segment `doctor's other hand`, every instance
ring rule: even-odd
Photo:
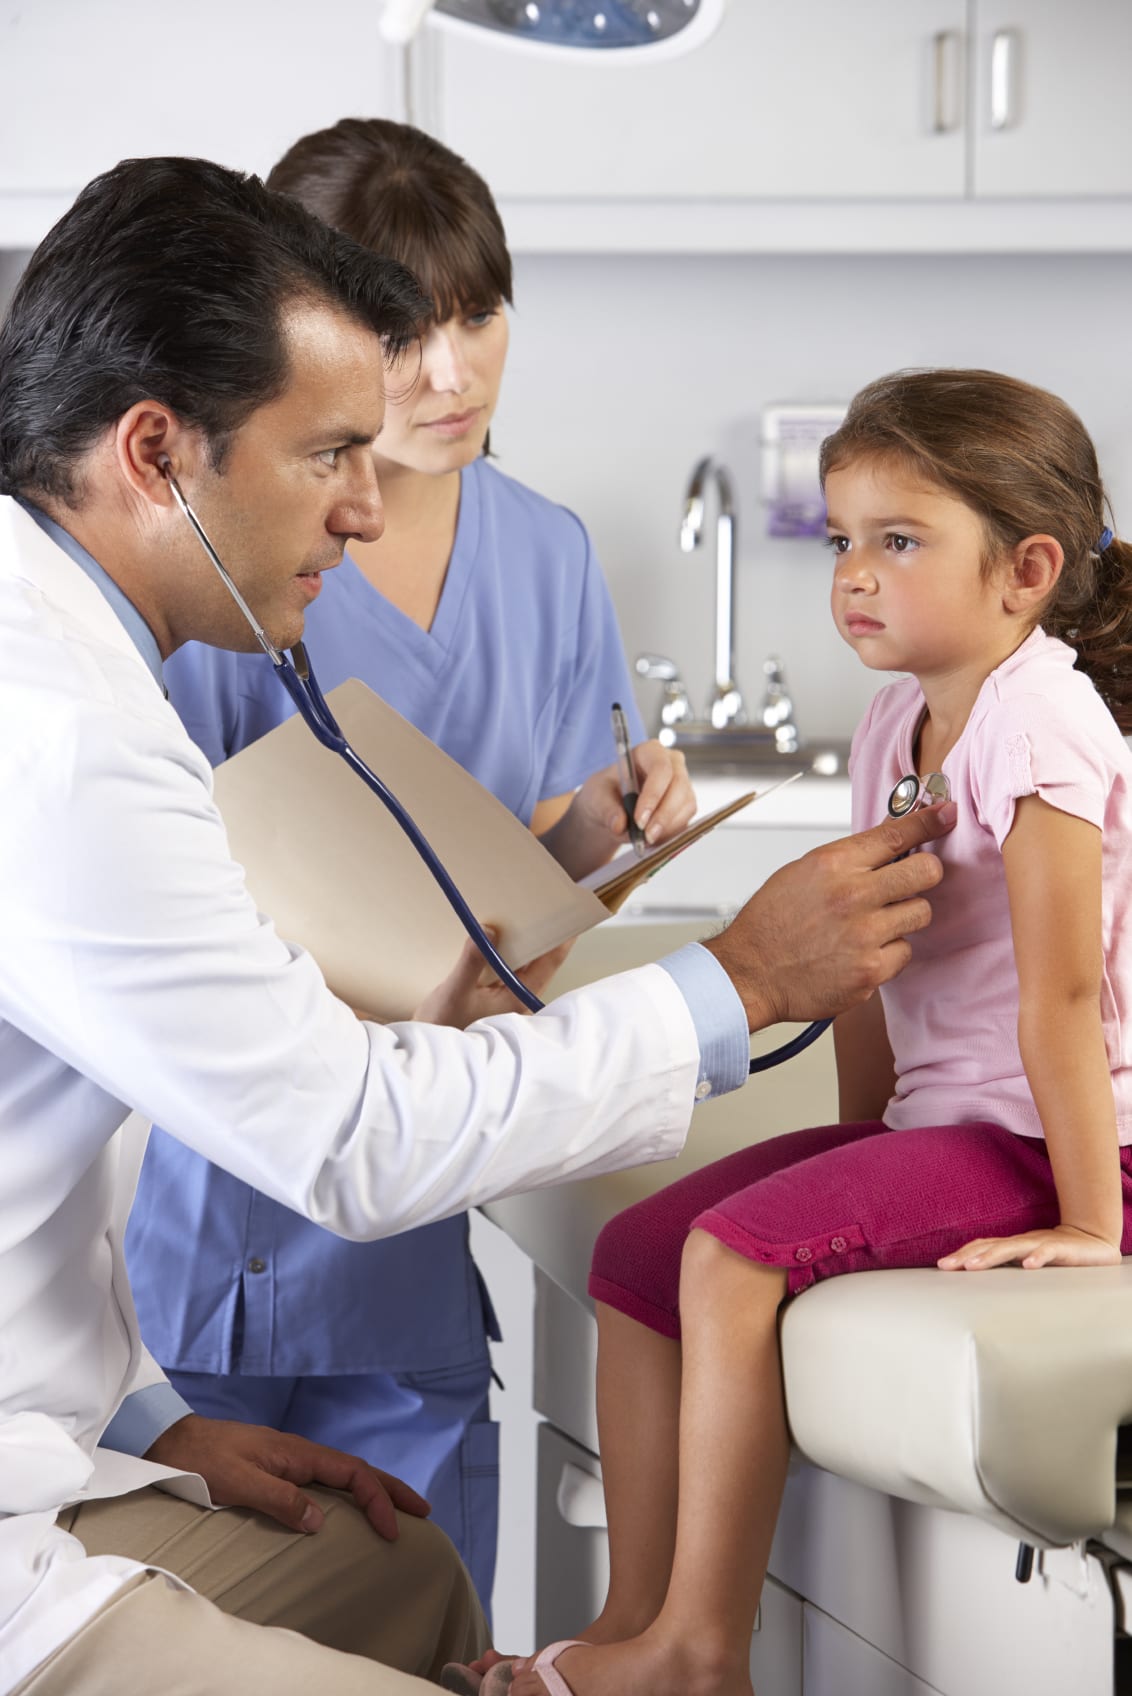
[[[190,1413],[160,1435],[143,1458],[203,1477],[214,1505],[245,1507],[269,1516],[292,1530],[313,1533],[321,1529],[325,1515],[316,1502],[303,1493],[303,1485],[316,1484],[348,1493],[379,1535],[391,1542],[399,1537],[396,1509],[417,1517],[427,1517],[430,1504],[406,1483],[352,1455],[294,1435],[240,1422],[215,1420]]]
[[[504,986],[469,937],[465,942],[454,968],[442,982],[426,996],[412,1016],[415,1020],[462,1029],[482,1018],[508,1013],[525,1013],[529,1010]],[[517,969],[516,974],[533,993],[541,998],[546,987],[569,953],[574,943],[572,939]],[[496,931],[485,925],[485,931],[494,945],[498,939]]]
[[[906,966],[912,954],[907,936],[926,927],[932,918],[927,895],[945,874],[936,854],[904,854],[947,833],[955,823],[957,808],[950,803],[887,821],[866,832],[825,845],[780,869],[758,890],[727,929],[704,944],[727,970],[744,1004],[752,1032],[783,1020],[809,1021],[831,1017],[863,1001]]]

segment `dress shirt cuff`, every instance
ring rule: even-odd
[[[165,1382],[150,1385],[127,1396],[101,1437],[99,1446],[141,1458],[162,1433],[179,1420],[194,1411],[169,1383]]]
[[[692,1017],[700,1049],[700,1063],[696,1093],[697,1102],[732,1091],[746,1082],[749,1075],[750,1043],[746,1013],[733,983],[714,955],[698,943],[690,943],[658,962],[670,974],[683,994]]]

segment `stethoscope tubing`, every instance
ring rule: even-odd
[[[473,913],[439,857],[405,807],[349,743],[321,691],[301,641],[291,651],[299,656],[304,676],[286,654],[271,643],[227,571],[174,475],[167,455],[160,467],[182,512],[273,667],[301,717],[322,746],[339,755],[380,800],[413,845],[478,951],[517,1000],[532,1014],[543,1010],[546,1004],[528,988],[503,959]],[[750,1062],[750,1074],[762,1072],[800,1053],[826,1031],[831,1020],[817,1021],[781,1047]]]

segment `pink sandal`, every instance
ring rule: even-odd
[[[563,1640],[550,1645],[541,1651],[526,1670],[536,1673],[542,1678],[548,1696],[574,1696],[564,1678],[556,1669],[555,1664],[560,1654],[570,1648],[591,1646],[580,1640]],[[514,1669],[514,1662],[500,1662],[486,1674],[478,1696],[505,1696],[511,1687]]]

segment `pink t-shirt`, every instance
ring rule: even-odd
[[[1023,1135],[1043,1135],[1027,1082],[1017,1041],[1019,997],[1001,847],[1012,826],[1016,799],[1032,794],[1101,828],[1103,835],[1102,930],[1105,966],[1101,1000],[1102,1023],[1114,1087],[1120,1143],[1132,1144],[1132,757],[1117,726],[1089,679],[1073,668],[1074,650],[1038,629],[985,681],[960,739],[942,764],[960,813],[953,833],[931,846],[947,868],[944,880],[932,896],[933,922],[912,939],[912,962],[881,994],[899,1082],[884,1117],[893,1129],[988,1120]],[[899,778],[916,770],[912,747],[925,702],[919,684],[911,677],[880,690],[854,738],[851,762],[854,830],[870,827],[885,818],[890,792]]]

